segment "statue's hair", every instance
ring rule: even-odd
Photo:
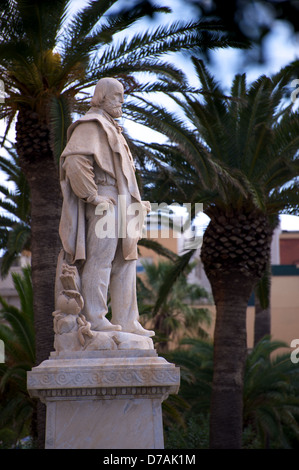
[[[96,107],[100,107],[104,100],[107,94],[107,92],[110,88],[111,84],[117,84],[122,86],[120,82],[116,79],[108,77],[107,78],[103,78],[99,80],[95,87],[94,94],[91,100],[90,105]]]

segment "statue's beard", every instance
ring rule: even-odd
[[[120,106],[113,106],[115,107],[105,106],[104,110],[112,117],[114,118],[118,118],[122,116],[122,107]]]
[[[114,115],[113,113],[112,117],[117,118],[121,117],[122,115],[122,108],[120,107],[115,107],[114,109],[113,107],[113,111]]]

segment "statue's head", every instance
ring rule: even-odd
[[[100,108],[107,112],[111,117],[116,118],[121,117],[122,113],[122,104],[124,101],[124,89],[122,84],[117,80],[113,78],[101,78],[98,82],[95,88],[93,97],[91,101],[91,106]]]

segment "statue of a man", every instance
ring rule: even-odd
[[[143,218],[150,209],[149,203],[141,200],[136,180],[133,160],[121,128],[115,120],[122,115],[122,104],[124,100],[124,88],[118,80],[111,78],[103,78],[97,83],[89,111],[80,119],[71,125],[68,131],[68,142],[61,156],[61,186],[63,194],[63,204],[60,229],[65,261],[70,265],[77,266],[81,282],[81,293],[84,300],[84,315],[94,331],[120,331],[148,336],[153,336],[154,332],[144,329],[139,322],[139,315],[136,294],[136,272],[137,246],[141,227],[128,231],[128,225],[138,207]],[[110,295],[112,315],[111,322],[106,318],[108,287]],[[105,230],[105,226],[109,225],[109,230]]]

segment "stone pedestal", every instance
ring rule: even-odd
[[[170,393],[177,393],[179,386],[179,369],[158,356],[155,350],[123,350],[121,351],[89,351],[77,353],[52,353],[50,358],[28,372],[27,382],[30,395],[38,398],[46,404],[47,411],[46,434],[46,449],[160,449],[164,448],[161,405]]]

